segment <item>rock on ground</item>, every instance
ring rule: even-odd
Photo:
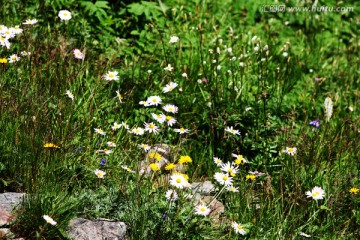
[[[9,223],[12,221],[11,212],[14,207],[21,201],[24,194],[25,193],[16,193],[10,192],[8,193],[4,193],[0,194],[0,227]]]
[[[121,240],[126,239],[126,232],[127,228],[124,222],[114,222],[103,220],[93,220],[93,221],[82,218],[76,218],[71,220],[69,224],[70,228],[68,232],[70,237],[76,240],[104,240],[102,239],[111,240]]]
[[[15,206],[21,201],[23,196],[24,196],[24,193],[6,192],[8,193],[4,193],[0,194],[0,209],[6,210],[6,211],[10,212],[14,206]]]

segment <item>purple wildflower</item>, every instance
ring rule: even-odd
[[[106,159],[104,158],[102,158],[100,164],[102,166],[104,166],[106,163]]]
[[[310,126],[313,126],[319,128],[320,126],[319,120],[315,120],[310,122]]]

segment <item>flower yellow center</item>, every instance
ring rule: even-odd
[[[242,230],[243,228],[240,224],[239,226],[238,224],[237,229]]]
[[[170,116],[166,116],[166,120],[169,121],[173,118]]]
[[[311,194],[313,195],[311,196],[315,197],[319,195],[321,193],[317,192],[315,192]]]
[[[109,74],[109,77],[112,78],[114,77],[114,74],[110,73],[112,74]]]
[[[288,148],[288,152],[293,152],[293,148]]]
[[[179,178],[177,178],[176,181],[177,183],[181,183],[181,179]]]
[[[228,178],[227,176],[223,176],[223,180],[225,181],[229,179]]]
[[[199,209],[201,212],[205,212],[207,210],[203,207],[202,207]]]

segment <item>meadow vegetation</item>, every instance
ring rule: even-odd
[[[262,12],[263,3],[256,1],[179,0],[139,1],[11,0],[0,6],[0,185],[0,192],[18,191],[28,193],[11,228],[17,235],[34,239],[68,239],[66,231],[70,219],[76,216],[124,221],[129,227],[129,239],[299,239],[311,236],[317,239],[360,239],[360,193],[359,159],[360,109],[359,46],[360,4],[356,1],[317,1],[318,5],[352,7],[354,11],[334,12]],[[210,214],[209,203],[197,201],[191,183],[209,180],[218,187],[211,195],[225,205],[225,212],[214,219]],[[286,6],[312,6],[311,1],[288,1]],[[281,4],[266,0],[266,4]]]

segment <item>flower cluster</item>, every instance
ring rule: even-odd
[[[9,40],[13,38],[17,35],[23,32],[23,28],[22,30],[19,26],[12,27],[8,27],[4,25],[0,25],[0,45],[3,47],[7,47],[5,48],[10,49],[11,44]]]

